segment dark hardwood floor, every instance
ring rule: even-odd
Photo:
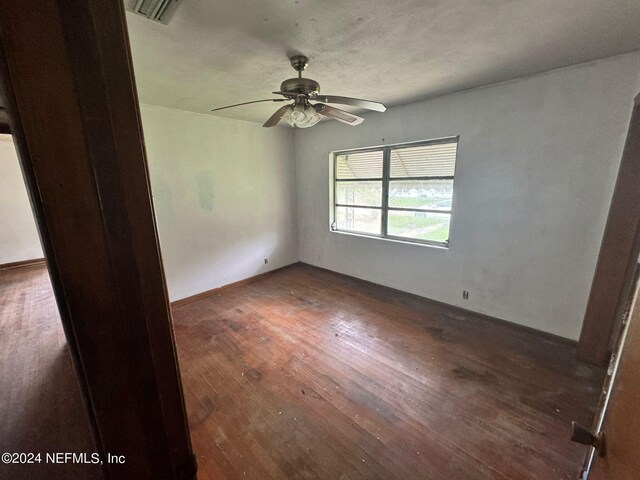
[[[174,310],[174,325],[193,443],[199,461],[199,480],[249,479],[576,479],[585,449],[568,441],[570,420],[589,425],[604,371],[576,362],[574,347],[509,326],[497,324],[405,294],[304,265],[298,265]],[[93,451],[88,430],[46,271],[41,265],[0,272],[0,451]],[[81,465],[15,468],[0,464],[0,478],[96,479],[95,470]]]
[[[576,362],[574,346],[538,336],[508,325],[497,324],[409,295],[304,265],[297,265],[245,285],[174,310],[174,323],[193,442],[200,468],[199,479],[471,479],[576,479],[586,449],[568,441],[571,419],[590,425],[604,371]]]
[[[0,480],[34,479],[63,480],[71,479],[96,480],[102,478],[99,470],[93,465],[66,463],[51,464],[46,462],[45,453],[67,452],[76,453],[95,451],[90,429],[73,369],[46,268],[43,264],[0,271],[0,453],[41,453],[41,463],[24,464],[0,464]]]

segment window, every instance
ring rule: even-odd
[[[453,201],[453,185],[457,151],[458,137],[349,151],[336,152],[333,156],[333,214],[331,230],[406,241],[444,246],[448,246],[450,224]]]

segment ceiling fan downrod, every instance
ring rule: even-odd
[[[290,61],[292,66],[298,73],[298,78],[302,78],[302,71],[306,69],[308,65],[309,61],[308,57],[301,55],[291,56]]]

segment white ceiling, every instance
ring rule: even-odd
[[[261,0],[184,0],[167,27],[131,13],[127,14],[140,102],[209,114],[211,108],[247,101],[270,98],[283,80],[296,75],[287,58],[301,52],[311,59],[304,75],[320,82],[322,93],[371,99],[392,106],[630,51],[640,48],[640,0]],[[215,115],[263,123],[280,104],[262,103],[221,111]]]

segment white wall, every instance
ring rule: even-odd
[[[142,120],[162,252],[170,298],[176,300],[227,284],[298,261],[295,173],[292,129],[282,128],[267,129],[258,124],[146,105],[141,105]]]
[[[640,53],[635,53],[394,108],[383,114],[367,114],[365,123],[355,129],[332,121],[295,133],[295,146],[298,201],[300,260],[306,262],[572,339],[578,339],[634,97],[640,89]],[[455,184],[450,250],[446,250],[329,232],[329,152],[336,150],[442,137],[460,135],[458,166]],[[470,291],[470,300],[462,300],[462,289]]]
[[[13,141],[11,136],[3,134],[0,137],[0,264],[4,264],[26,260],[38,259],[44,257],[34,219]]]

